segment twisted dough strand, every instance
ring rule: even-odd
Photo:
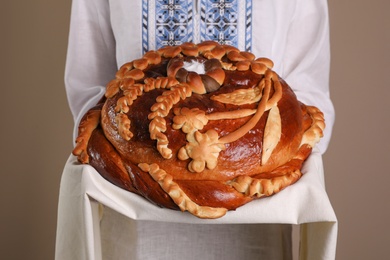
[[[183,191],[178,184],[173,181],[173,177],[169,174],[163,170],[159,168],[158,164],[150,164],[142,163],[138,165],[143,171],[148,172],[155,181],[158,182],[161,187],[173,200],[179,207],[183,211],[187,211],[196,216],[200,218],[212,219],[221,217],[225,215],[228,209],[224,208],[216,208],[205,206],[201,206],[192,201]]]
[[[101,110],[89,110],[83,119],[80,123],[78,130],[79,130],[78,136],[76,139],[76,143],[75,147],[72,152],[73,155],[77,156],[79,161],[82,163],[88,163],[89,161],[89,157],[87,152],[87,148],[89,140],[93,131],[96,129],[100,122]]]
[[[311,126],[304,134],[300,145],[307,144],[311,147],[314,147],[315,143],[323,136],[323,131],[325,127],[324,114],[317,108],[313,106],[307,106],[307,109],[313,121],[312,125]]]
[[[165,92],[155,100],[158,102],[151,107],[152,112],[147,116],[151,121],[149,125],[149,130],[151,139],[157,140],[157,149],[164,158],[168,159],[172,157],[172,151],[168,147],[168,139],[165,134],[162,133],[166,131],[166,122],[164,118],[169,112],[172,108],[174,104],[179,103],[180,99],[184,100],[186,98],[191,96],[192,92],[191,87],[187,84],[182,83],[176,86]]]
[[[301,171],[297,169],[294,171],[284,175],[274,177],[270,179],[261,179],[253,178],[249,176],[239,176],[229,184],[234,187],[237,191],[242,193],[246,195],[246,196],[255,197],[259,198],[265,196],[270,196],[278,192],[284,188],[296,182],[302,175]]]
[[[118,113],[116,116],[116,122],[118,126],[118,131],[121,137],[126,140],[130,140],[133,136],[133,134],[130,130],[131,123],[130,120],[126,114],[129,110],[134,101],[145,92],[148,92],[154,89],[163,88],[170,88],[178,83],[177,79],[166,77],[159,77],[155,79],[153,78],[148,78],[144,80],[144,84],[138,83],[133,83],[136,82],[132,79],[128,80],[128,79],[123,80],[123,83],[120,88],[121,88],[123,92],[123,96],[117,100],[117,105],[114,110]],[[159,114],[156,115],[161,115],[161,113]]]

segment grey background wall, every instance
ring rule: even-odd
[[[1,30],[0,51],[1,98],[0,107],[1,122],[0,133],[0,254],[2,259],[53,259],[54,253],[58,195],[62,168],[72,148],[72,120],[67,103],[63,80],[71,1],[36,0],[32,1],[5,1],[0,10],[0,26]],[[390,142],[387,138],[390,131],[390,82],[389,78],[390,64],[390,19],[388,13],[390,2],[386,0],[363,1],[329,0],[332,50],[331,93],[337,114],[332,143],[324,157],[327,190],[339,220],[339,232],[337,259],[383,259],[389,255],[390,228],[388,221],[390,217],[389,189],[390,175],[388,164],[390,160]]]

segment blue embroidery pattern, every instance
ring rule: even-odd
[[[142,33],[143,51],[145,52],[151,49],[156,49],[168,45],[178,45],[187,42],[198,42],[206,40],[211,40],[219,42],[221,44],[229,44],[249,51],[251,50],[252,0],[157,0],[153,1],[143,0],[142,13]],[[196,7],[200,1],[200,7],[198,11]]]
[[[252,47],[252,0],[247,0],[246,3],[246,14],[245,12],[246,17],[245,30],[246,30],[245,35],[245,51],[251,51]]]
[[[148,2],[147,0],[143,0],[142,5],[142,47],[143,53],[146,53],[148,50],[149,46],[148,27]]]
[[[211,40],[219,42],[221,44],[227,44],[235,46],[239,45],[238,44],[238,11],[237,0],[202,0],[201,5],[201,41],[207,40]]]
[[[164,0],[160,1],[156,1],[156,42],[157,46],[172,45],[177,45],[188,41],[192,41],[192,2],[185,0]]]

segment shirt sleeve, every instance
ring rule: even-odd
[[[115,54],[115,41],[110,23],[110,15],[108,1],[100,0],[89,1],[87,0],[73,0],[70,23],[69,39],[68,46],[65,70],[65,85],[68,101],[73,117],[76,126],[83,115],[88,109],[97,103],[104,93],[106,84],[112,79],[117,69]],[[76,136],[77,127],[75,130],[74,136]]]
[[[318,145],[321,152],[324,153],[328,147],[335,118],[335,114],[329,91],[330,55],[329,28],[328,8],[326,0],[297,0],[295,10],[290,26],[286,40],[286,44],[285,55],[283,61],[283,77],[294,90],[299,100],[308,105],[313,105],[317,107],[324,113],[326,126],[323,137]]]

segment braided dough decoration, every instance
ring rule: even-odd
[[[106,179],[118,186],[140,195],[160,206],[189,212],[199,218],[217,218],[255,199],[277,193],[296,182],[301,176],[300,169],[314,146],[321,138],[325,127],[323,114],[315,107],[305,105],[298,101],[290,87],[272,70],[273,62],[266,58],[256,58],[252,53],[240,51],[234,47],[209,41],[197,44],[187,43],[177,46],[167,46],[155,51],[149,51],[141,58],[125,64],[117,72],[114,79],[108,83],[105,96],[98,105],[85,115],[79,126],[79,133],[73,153],[81,163],[89,163]]]

